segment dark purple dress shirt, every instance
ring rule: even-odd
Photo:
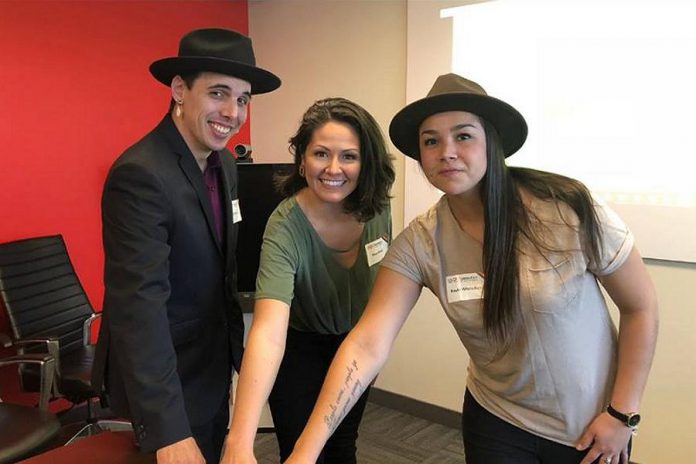
[[[222,184],[221,173],[221,163],[218,152],[214,151],[207,157],[207,166],[203,173],[204,179],[211,202],[216,229],[218,242],[222,242],[224,223],[224,214],[222,206],[222,201],[221,188]]]

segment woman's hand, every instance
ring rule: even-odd
[[[220,462],[220,464],[258,464],[253,452],[253,449],[244,451],[240,449],[230,445],[227,441],[225,444]]]
[[[632,433],[631,429],[612,417],[608,413],[603,412],[594,419],[576,445],[576,449],[581,450],[590,449],[580,464],[590,464],[599,459],[600,464],[628,464],[628,444]]]
[[[285,464],[315,464],[315,461],[310,460],[301,458],[298,455],[298,453],[293,452],[284,463]]]

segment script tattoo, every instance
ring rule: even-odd
[[[336,400],[330,405],[331,413],[323,417],[324,421],[332,434],[342,420],[348,413],[350,409],[360,397],[364,390],[364,387],[357,374],[359,372],[357,361],[353,360],[350,365],[346,367],[346,375],[342,387],[339,391]]]

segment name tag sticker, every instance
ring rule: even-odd
[[[366,254],[367,256],[368,266],[372,266],[377,263],[381,262],[386,254],[388,247],[388,242],[383,238],[381,237],[365,245]]]
[[[235,224],[242,221],[242,217],[240,208],[239,201],[238,199],[235,199],[231,201],[232,213],[232,222]]]
[[[483,293],[484,280],[482,276],[477,273],[469,273],[465,274],[446,276],[446,281],[447,299],[449,303],[479,299],[482,299]]]

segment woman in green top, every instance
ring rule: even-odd
[[[296,134],[290,140],[290,149],[296,159],[294,172],[282,180],[279,187],[287,196],[270,217],[264,235],[259,272],[257,277],[255,309],[240,376],[230,431],[222,463],[255,463],[253,443],[263,405],[268,398],[280,447],[281,462],[289,455],[310,414],[333,356],[344,337],[358,320],[366,304],[381,260],[385,255],[391,236],[389,190],[394,180],[394,170],[379,127],[371,115],[357,104],[342,98],[330,98],[315,102],[307,111]],[[365,392],[354,409],[324,448],[318,463],[355,463],[357,431],[367,396]]]

